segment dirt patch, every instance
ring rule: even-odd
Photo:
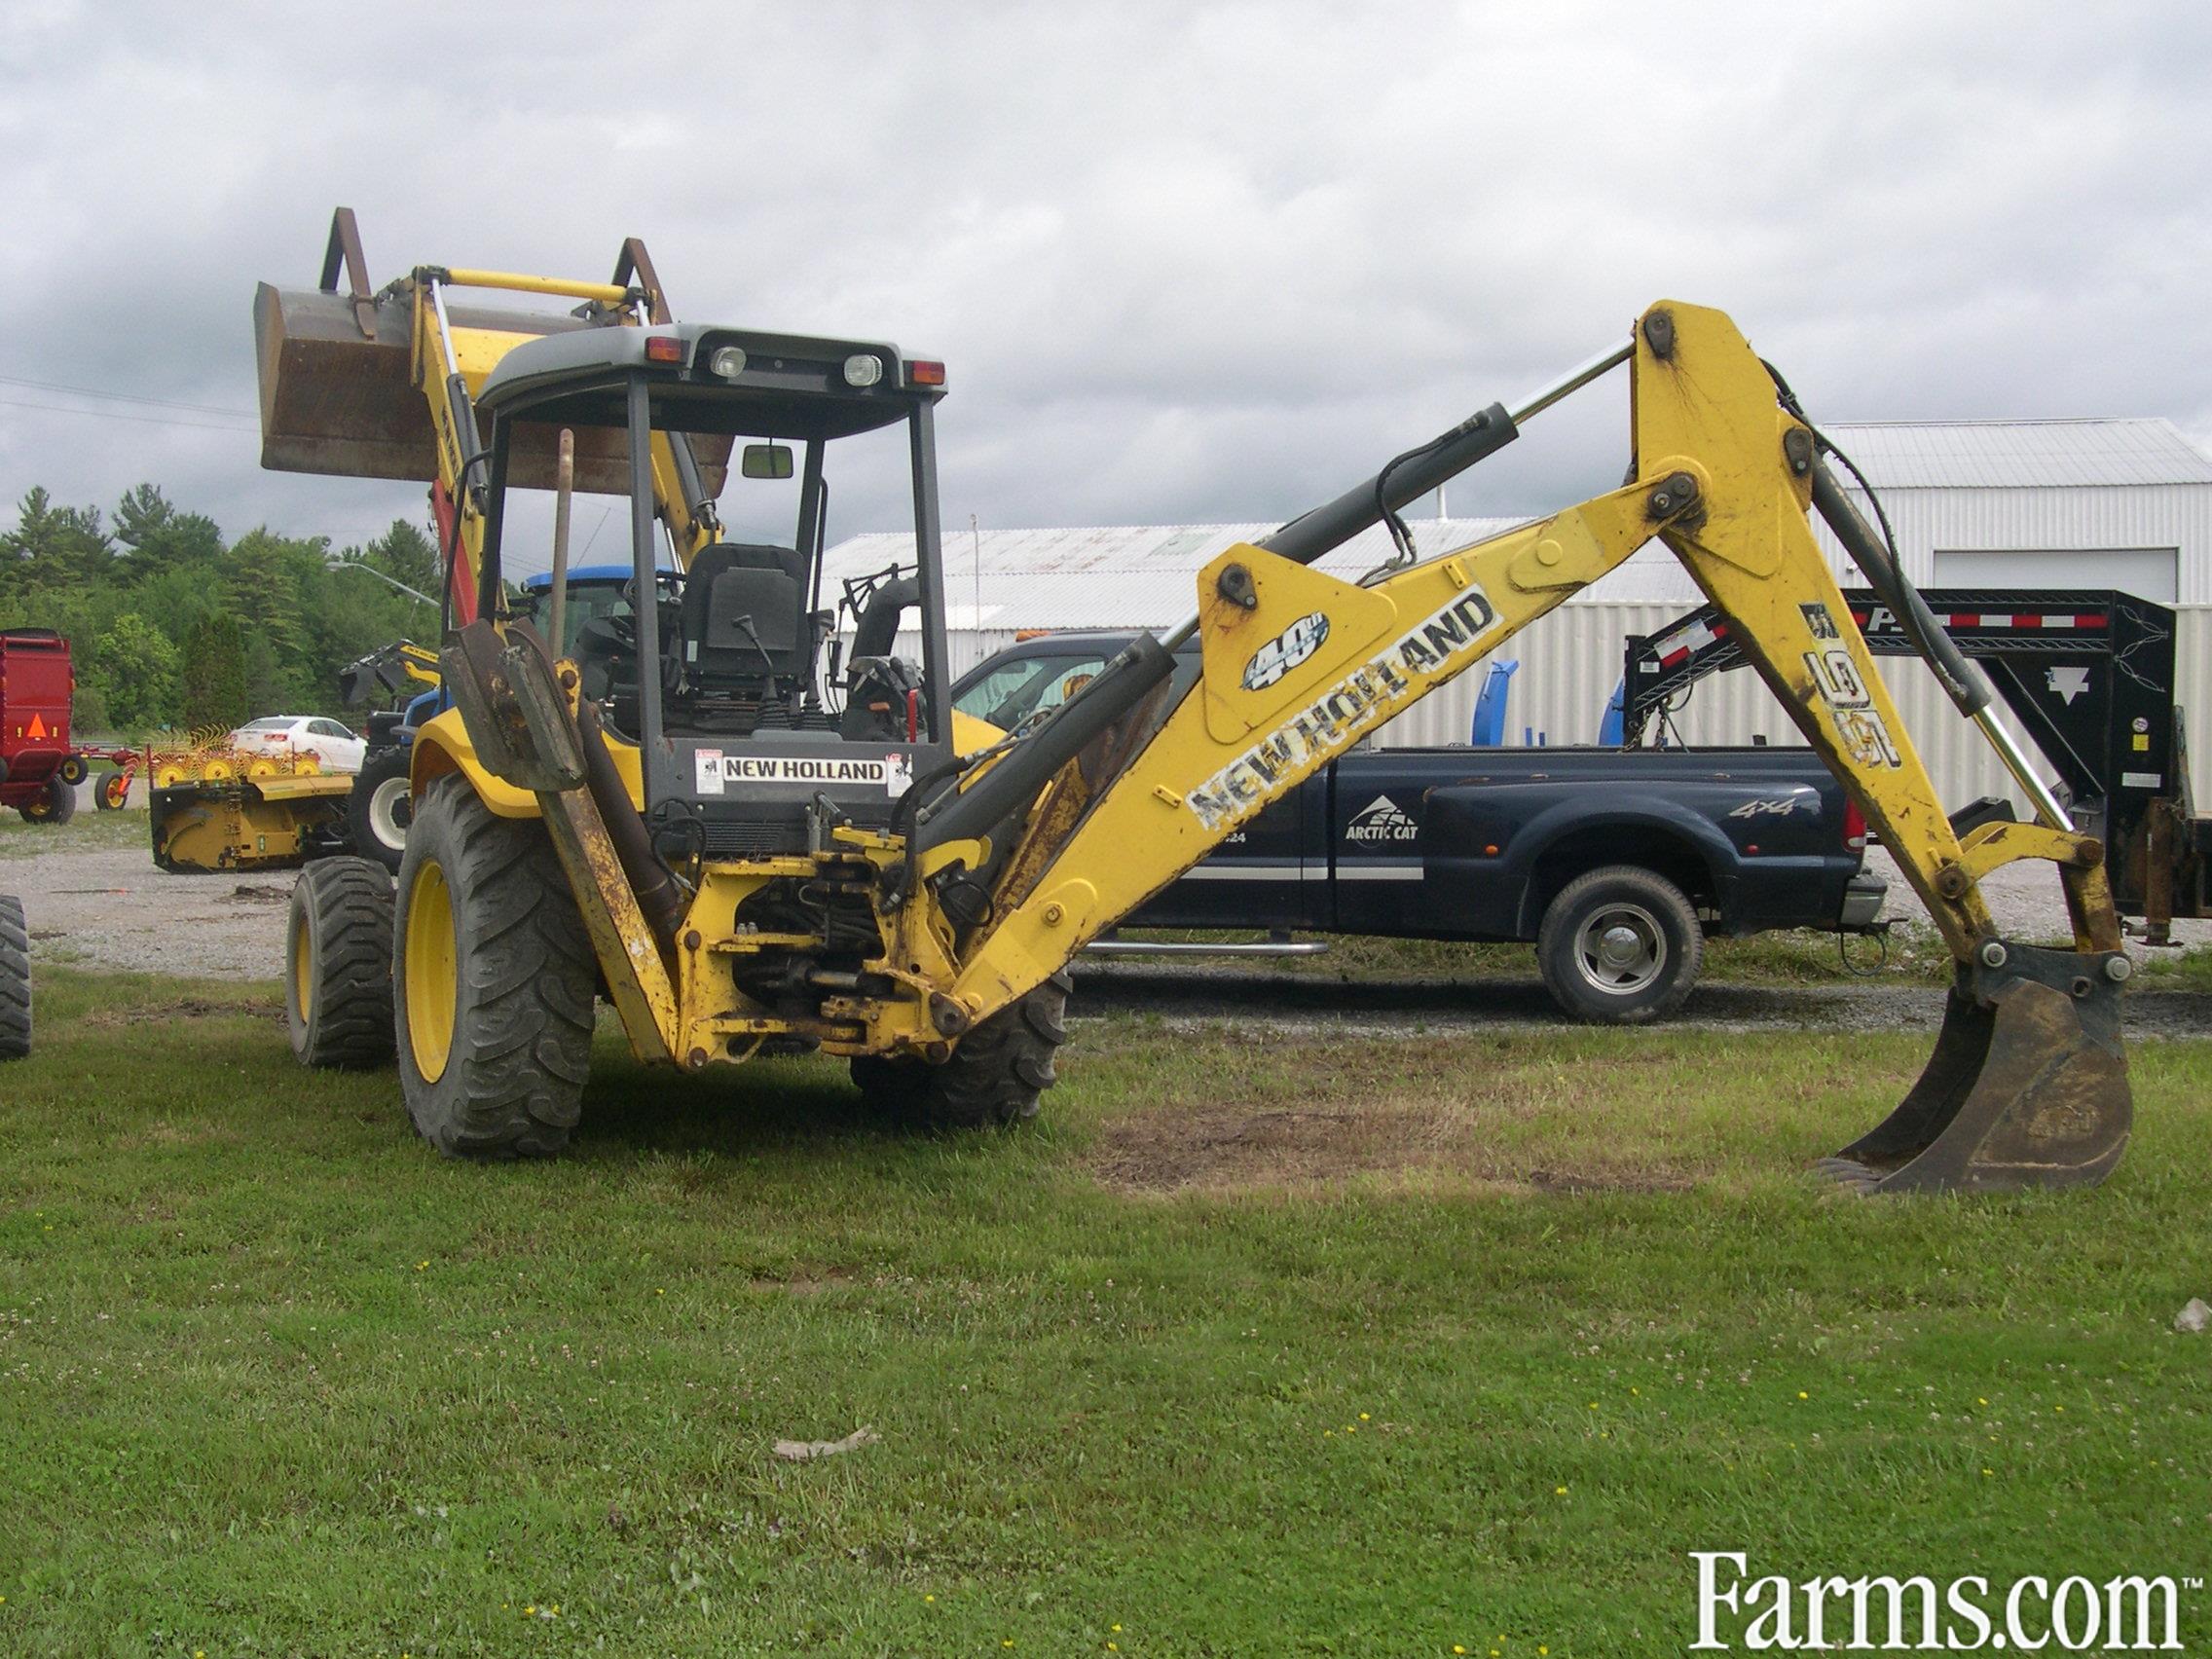
[[[1499,1159],[1494,1137],[1496,1112],[1438,1093],[1419,1091],[1347,1107],[1236,1102],[1138,1113],[1105,1124],[1086,1161],[1092,1177],[1110,1189],[1132,1194],[1325,1189],[1365,1177],[1445,1177],[1455,1182],[1563,1193],[1675,1191],[1691,1186],[1689,1177],[1667,1171],[1635,1170],[1575,1172],[1516,1168]]]
[[[85,1014],[80,1022],[88,1027],[108,1028],[135,1025],[150,1020],[181,1020],[237,1016],[283,1021],[287,1013],[282,1002],[258,999],[235,1002],[220,1002],[198,998],[186,998],[121,1009],[96,1009]]]
[[[801,1298],[810,1297],[851,1282],[854,1275],[848,1271],[837,1268],[797,1272],[788,1276],[778,1276],[757,1274],[748,1279],[748,1288],[756,1292],[783,1294]]]
[[[289,886],[238,884],[230,894],[218,899],[216,903],[231,904],[272,906],[288,905],[291,890]]]

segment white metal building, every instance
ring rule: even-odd
[[[2074,420],[1836,424],[1826,430],[1875,486],[1911,579],[1930,586],[2118,588],[2177,607],[2181,695],[2200,733],[2193,757],[2198,802],[2212,801],[2212,461],[2162,419]],[[1219,551],[1275,529],[1265,524],[947,532],[948,621],[955,673],[1012,642],[1019,629],[1171,626],[1193,609],[1196,572]],[[1625,637],[1654,632],[1700,598],[1667,549],[1654,544],[1515,640],[1499,654],[1518,660],[1506,726],[1511,740],[1591,743],[1620,671]],[[1947,801],[2009,792],[2009,780],[1919,666],[1886,658],[1882,670]],[[1794,727],[1755,676],[1741,672],[1705,681],[1674,723],[1691,743],[1795,742]],[[1465,743],[1481,667],[1388,726],[1378,740],[1386,744]],[[909,535],[859,535],[830,550],[826,593],[842,579],[912,561]],[[1519,520],[1411,520],[1423,557],[1488,538]],[[1376,529],[1322,560],[1321,568],[1351,579],[1390,557],[1388,537]],[[1846,586],[1858,579],[1816,525]]]

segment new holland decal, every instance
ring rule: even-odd
[[[1414,678],[1464,666],[1482,652],[1482,636],[1497,616],[1480,585],[1471,585],[1391,645],[1350,671],[1219,771],[1186,793],[1187,804],[1208,830],[1233,824],[1256,811],[1278,781],[1310,769],[1336,754],[1406,697]],[[1320,645],[1317,637],[1299,661]]]
[[[815,785],[857,784],[879,786],[892,795],[902,794],[911,782],[911,763],[903,754],[893,754],[880,758],[742,756],[725,754],[719,749],[701,748],[694,751],[695,783],[697,793],[721,795],[730,785],[752,783]]]

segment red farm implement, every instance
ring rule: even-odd
[[[70,715],[74,679],[68,641],[51,630],[25,629],[0,632],[0,807],[13,807],[29,823],[61,823],[74,815],[77,786],[88,778],[95,761],[112,764],[117,770],[102,779],[94,799],[103,810],[124,806],[139,757],[130,750],[87,750],[72,741]]]

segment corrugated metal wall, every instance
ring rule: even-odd
[[[1687,607],[1673,603],[1569,603],[1536,623],[1496,654],[1518,661],[1508,701],[1507,741],[1518,746],[1527,730],[1553,744],[1595,744],[1604,705],[1621,675],[1624,641],[1630,634],[1650,634],[1680,615]],[[1878,662],[1910,734],[1946,802],[1954,806],[1985,794],[2009,795],[2024,813],[2026,805],[1972,726],[1958,716],[1926,669],[1915,661],[1885,657]],[[1673,722],[1683,741],[1695,745],[1750,744],[1756,735],[1775,745],[1802,745],[1795,727],[1754,673],[1742,670],[1702,680]],[[2193,787],[2200,811],[2212,806],[2212,606],[2177,607],[2177,658],[2180,698],[2200,728],[2193,749]],[[1391,723],[1377,738],[1385,748],[1466,744],[1475,702],[1492,659],[1488,659]],[[1012,630],[953,630],[948,643],[955,677],[1015,641]],[[919,659],[919,636],[901,634],[897,652]],[[2000,712],[2029,754],[2034,745]]]
[[[1497,655],[1518,660],[1508,704],[1507,740],[1517,746],[1527,728],[1554,744],[1593,744],[1607,698],[1620,678],[1625,638],[1650,634],[1683,613],[1681,604],[1568,604],[1533,625]],[[1926,669],[1915,661],[1883,657],[1879,668],[1945,802],[1955,806],[1984,794],[2010,795],[2024,813],[2026,806],[1973,727],[1958,716]],[[1802,745],[1793,723],[1753,673],[1742,670],[1702,680],[1673,723],[1684,741],[1695,745],[1749,744],[1756,734],[1775,744]],[[2177,662],[2183,707],[2201,716],[2193,754],[2193,787],[2200,811],[2212,805],[2212,606],[2177,608]],[[1464,744],[1470,735],[1474,703],[1491,661],[1487,660],[1391,723],[1377,738],[1385,748]],[[1011,630],[952,632],[948,645],[955,676],[1014,642]],[[919,658],[919,637],[903,633],[898,652]],[[2014,725],[2013,734],[2032,755],[2035,748]]]
[[[1555,743],[1594,743],[1606,700],[1621,675],[1624,638],[1650,633],[1681,614],[1683,607],[1652,604],[1568,604],[1536,623],[1497,654],[1521,662],[1512,680],[1506,731],[1515,744],[1529,727]],[[1883,657],[1878,667],[1944,800],[1954,806],[1983,794],[2015,795],[2009,779],[1973,727],[1961,718],[1918,661]],[[1673,720],[1684,741],[1694,744],[1746,744],[1758,734],[1775,744],[1802,742],[1786,713],[1755,675],[1747,670],[1707,678]],[[2212,804],[2212,606],[2177,608],[2177,674],[2180,699],[2203,733],[2193,745],[2193,788],[2200,809]],[[1391,723],[1378,740],[1389,748],[1464,742],[1469,733],[1474,703],[1488,661]],[[2014,725],[2012,731],[2031,755],[2035,748]]]

